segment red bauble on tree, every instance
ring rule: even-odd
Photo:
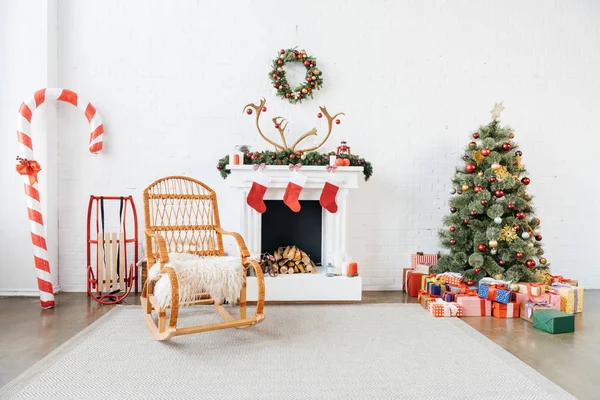
[[[525,185],[529,185],[530,183],[530,178],[526,177],[525,177],[521,179],[521,182]]]
[[[498,198],[500,198],[504,196],[504,194],[503,190],[499,189],[495,191],[495,196]]]
[[[510,133],[509,136],[510,139],[513,139],[514,138],[514,134],[512,133]]]
[[[469,143],[469,147],[474,147],[476,146],[476,142],[472,141]]]
[[[526,262],[526,266],[531,269],[531,268],[535,268],[536,264],[534,260],[532,259],[528,259]]]
[[[499,260],[499,264],[501,265],[505,265],[506,263],[506,261],[504,260]]]
[[[479,244],[477,248],[478,248],[478,251],[483,252],[485,252],[487,250],[487,246],[485,244],[481,243],[482,244]]]
[[[536,241],[541,241],[542,239],[542,235],[536,235],[535,237]]]
[[[491,152],[489,148],[485,147],[480,150],[481,155],[485,157],[489,156]]]
[[[502,148],[504,151],[508,151],[513,147],[509,144],[511,143],[506,142],[502,144]]]
[[[477,132],[473,133],[473,138],[478,139],[480,136],[481,135]]]
[[[513,210],[514,208],[514,204],[510,203],[507,205],[507,207],[509,210]]]
[[[476,164],[468,162],[465,167],[465,172],[469,173],[470,174],[474,172],[475,172],[476,168],[477,168]]]
[[[516,151],[515,154],[515,156],[520,156],[518,157],[522,156],[522,152],[520,151]]]
[[[451,245],[455,245],[456,244],[456,240],[455,239],[451,239],[450,242]]]
[[[478,193],[482,191],[484,189],[480,186],[478,185],[474,187],[473,190],[476,193]]]
[[[452,232],[455,232],[456,229],[455,226],[452,226],[448,229]]]
[[[523,219],[525,216],[525,214],[523,212],[519,211],[514,215],[519,219]]]
[[[471,216],[475,216],[477,215],[477,211],[476,210],[472,210],[470,213]]]
[[[474,285],[475,282],[471,280],[469,280],[468,282],[467,280],[467,285],[471,286]]]
[[[458,210],[454,207],[452,207],[451,209],[450,207],[450,212],[453,213],[454,213]]]
[[[496,182],[496,178],[493,176],[491,177],[490,177],[489,181],[492,183]]]
[[[474,268],[474,272],[476,273],[480,273],[481,272],[481,268]]]
[[[521,252],[517,252],[516,255],[516,257],[520,259],[523,258],[523,253]]]
[[[480,201],[481,205],[487,205],[488,201],[489,200],[483,199],[481,200]]]
[[[466,217],[463,221],[464,224],[468,224],[469,223],[469,219],[467,218]]]

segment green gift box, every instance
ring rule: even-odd
[[[533,310],[533,327],[540,330],[553,334],[574,332],[574,323],[575,315],[552,309],[545,310]]]

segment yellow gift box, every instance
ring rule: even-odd
[[[583,307],[584,289],[579,287],[566,284],[556,284],[556,283],[552,285],[553,289],[557,291],[560,296],[561,300],[561,311],[573,314],[583,312]]]

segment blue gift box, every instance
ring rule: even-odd
[[[455,293],[454,293],[447,291],[442,295],[442,299],[445,301],[450,302],[454,302],[455,300]]]
[[[492,288],[486,284],[480,284],[478,291],[478,297],[504,304],[508,304],[510,302],[512,291],[507,289]]]
[[[435,295],[441,295],[442,291],[441,290],[441,286],[440,284],[436,284],[429,282],[427,284],[427,290],[430,294]]]

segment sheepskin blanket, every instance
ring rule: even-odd
[[[232,304],[236,303],[244,282],[244,268],[239,257],[202,257],[187,253],[169,253],[169,262],[164,266],[171,266],[175,271],[177,276],[179,292],[179,304],[194,301],[199,293],[208,293],[218,303],[226,301]],[[152,266],[148,273],[148,280],[160,275],[162,276],[155,285],[154,295],[161,307],[165,307],[171,304],[171,288],[170,279],[167,273],[159,274],[162,266],[159,262]]]

